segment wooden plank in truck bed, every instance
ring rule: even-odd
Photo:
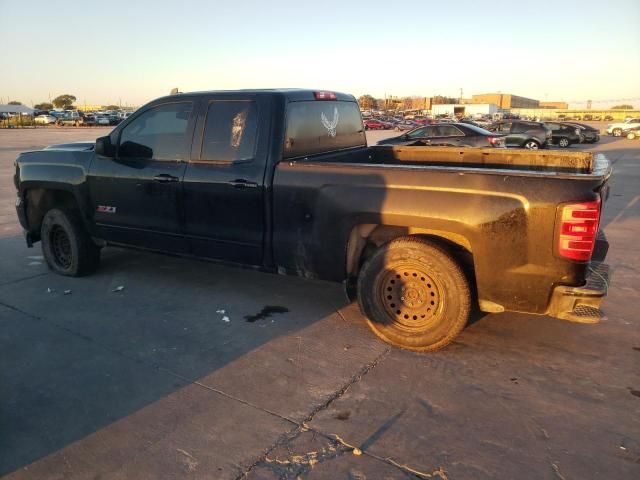
[[[568,152],[556,150],[535,150],[488,148],[460,147],[413,146],[409,147],[387,146],[376,146],[374,149],[376,162],[385,163],[415,163],[432,165],[471,166],[495,168],[569,171],[580,173],[591,173],[593,169],[593,154],[589,152]]]

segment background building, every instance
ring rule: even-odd
[[[498,112],[498,107],[494,104],[439,104],[437,105],[432,105],[431,110],[432,115],[467,116],[492,115]]]
[[[486,94],[472,95],[472,104],[496,104],[500,109],[523,108],[538,108],[541,103],[537,100],[510,94],[496,93],[488,93]]]
[[[566,109],[568,109],[568,103],[564,102],[540,102],[540,107],[543,108]]]

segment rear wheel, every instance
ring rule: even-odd
[[[559,147],[564,148],[570,147],[569,146],[570,144],[569,139],[565,138],[561,138],[558,142]]]
[[[524,148],[532,150],[536,150],[540,148],[540,144],[535,140],[529,140],[525,142],[524,147]]]
[[[636,134],[633,132],[629,132],[626,136],[626,138],[632,140],[636,138]]]
[[[57,273],[68,276],[83,276],[95,271],[99,263],[100,249],[93,241],[86,231],[78,213],[72,210],[62,209],[51,209],[44,217],[41,228],[41,238],[43,255],[49,267]]]
[[[413,237],[405,237],[390,242],[377,250],[365,264],[358,279],[358,299],[361,310],[366,315],[368,325],[379,338],[392,345],[416,351],[432,351],[442,348],[451,342],[464,328],[470,312],[471,296],[469,285],[461,268],[445,250],[428,241]]]

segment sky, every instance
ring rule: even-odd
[[[308,3],[300,0],[266,1],[132,0],[82,1],[0,0],[0,103],[16,99],[30,106],[67,92],[78,97],[77,103],[141,105],[178,87],[182,91],[285,87],[316,88],[376,96],[461,96],[499,91],[547,101],[568,101],[577,107],[592,99],[594,108],[629,102],[640,109],[640,0],[484,1],[343,1],[323,0]]]

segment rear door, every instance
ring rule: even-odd
[[[200,256],[238,263],[254,265],[262,265],[265,224],[265,195],[264,180],[268,154],[269,132],[271,123],[269,97],[256,95],[221,95],[205,97],[199,106],[198,123],[192,156],[186,171],[183,185],[184,201],[184,231],[191,253]]]
[[[443,124],[434,127],[435,131],[431,139],[430,145],[451,146],[458,146],[464,143],[465,136],[462,131],[453,125]]]
[[[497,133],[505,135],[505,143],[507,147],[520,146],[522,140],[518,136],[511,133],[512,127],[512,122],[508,121],[504,121],[499,123],[493,131]]]

